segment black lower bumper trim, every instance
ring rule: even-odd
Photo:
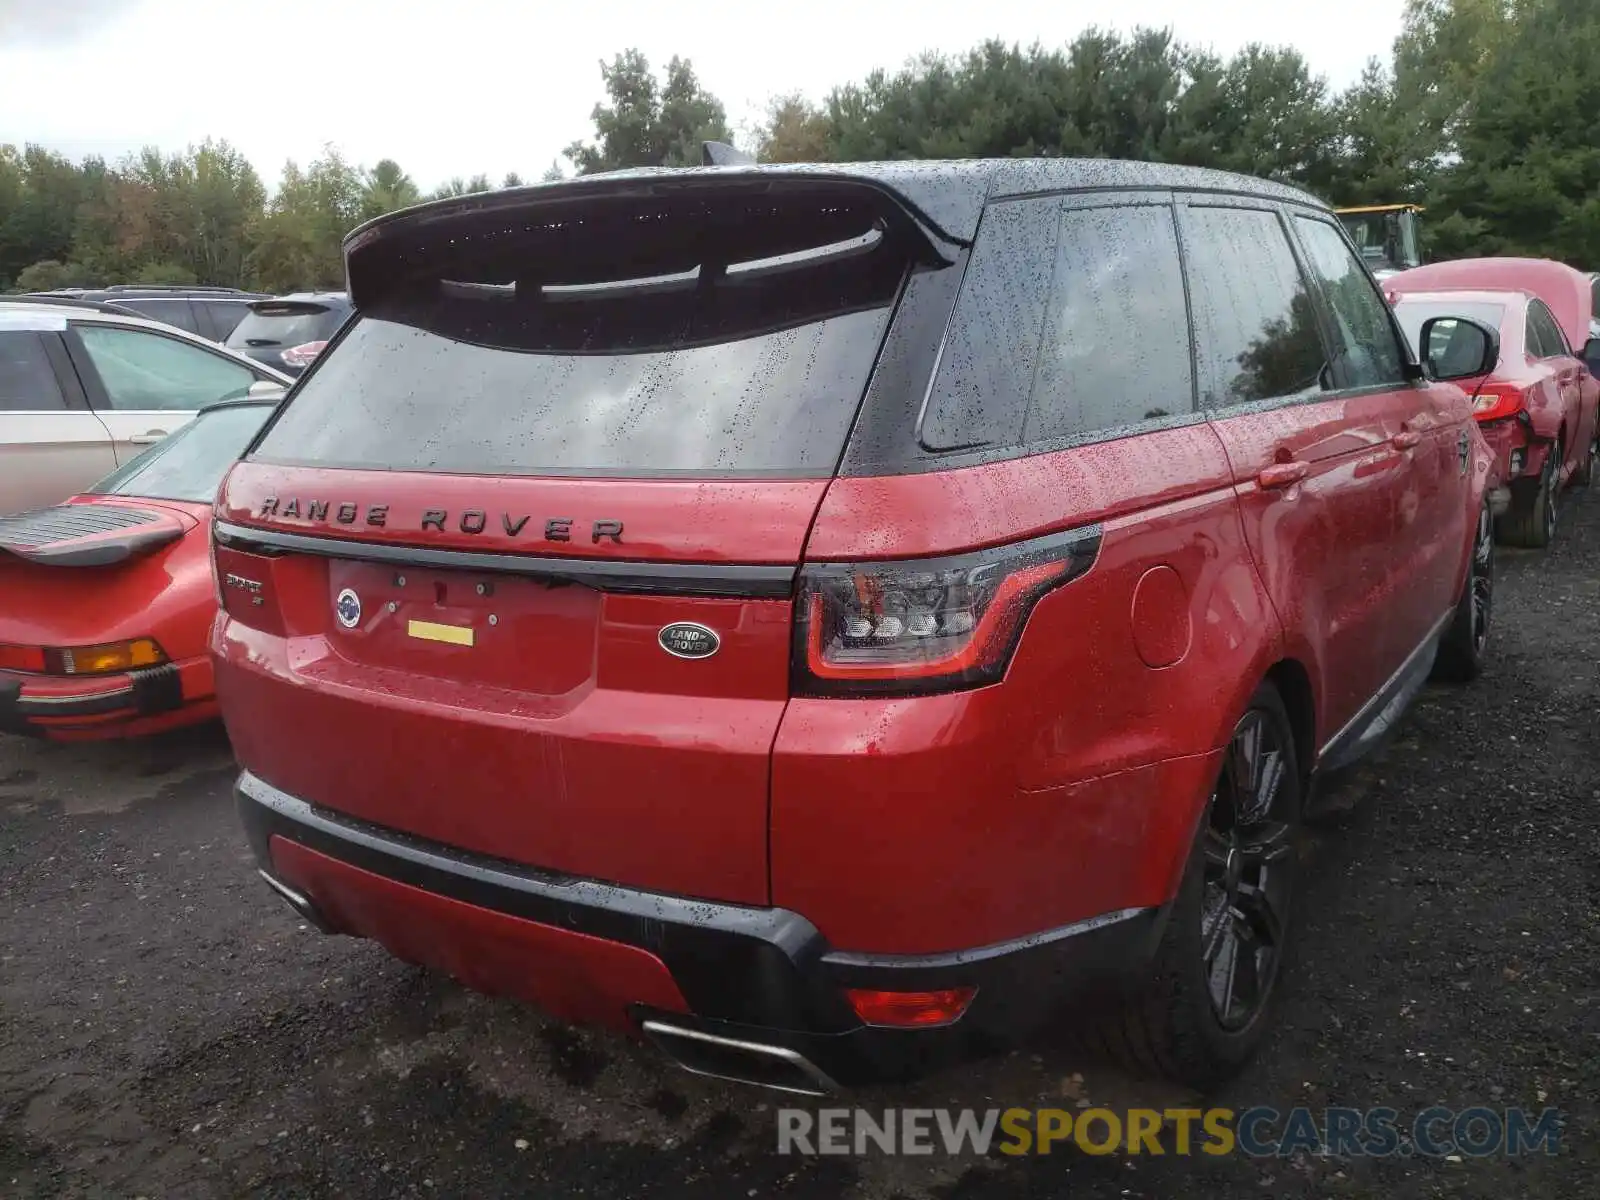
[[[913,1075],[940,1063],[1014,1042],[1082,991],[1117,980],[1148,959],[1159,933],[1159,910],[1136,908],[1000,945],[929,957],[864,955],[835,951],[808,920],[790,910],[733,905],[630,889],[479,857],[314,807],[245,772],[235,789],[243,822],[259,865],[271,872],[270,840],[276,835],[380,876],[483,908],[642,948],[660,959],[670,971],[693,1015],[635,1010],[639,1022],[653,1018],[704,1034],[792,1050],[842,1084]],[[845,987],[911,991],[962,986],[978,989],[969,1010],[953,1025],[936,1029],[904,1030],[864,1026],[844,998]]]
[[[30,719],[42,717],[66,718],[96,716],[132,708],[142,717],[179,709],[183,703],[182,679],[177,664],[168,663],[160,666],[127,672],[128,684],[104,691],[77,695],[49,696],[27,696],[22,693],[22,679],[0,679],[0,731],[19,733],[38,732]]]

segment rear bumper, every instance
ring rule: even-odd
[[[1083,992],[1114,984],[1149,960],[1163,915],[1154,909],[1126,910],[999,945],[924,956],[862,955],[831,948],[805,917],[787,910],[712,903],[535,871],[459,852],[340,816],[289,796],[246,771],[236,789],[241,816],[259,865],[275,888],[327,931],[377,938],[402,958],[448,971],[479,990],[520,996],[570,1020],[602,1023],[647,1034],[692,1068],[694,1055],[677,1053],[683,1047],[744,1044],[802,1061],[820,1082],[846,1086],[887,1078],[903,1078],[1014,1042]],[[844,988],[924,991],[975,986],[973,1003],[954,1024],[915,1031],[862,1025],[844,998]],[[736,1054],[714,1073],[771,1082],[739,1068]]]
[[[201,658],[191,663],[174,663],[101,678],[50,677],[0,673],[0,731],[48,737],[57,735],[114,737],[150,732],[212,715],[209,662]]]

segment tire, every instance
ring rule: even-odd
[[[1135,1072],[1167,1078],[1205,1093],[1233,1076],[1251,1059],[1269,1026],[1288,943],[1299,872],[1297,838],[1300,824],[1302,788],[1291,723],[1277,690],[1266,682],[1258,688],[1235,729],[1216,788],[1207,803],[1186,868],[1153,960],[1119,1011],[1105,1013],[1101,1033],[1106,1048]],[[1258,732],[1254,788],[1244,785],[1251,739]],[[1239,822],[1240,798],[1266,803],[1265,811]],[[1243,1004],[1236,1005],[1243,970],[1254,982]],[[1253,970],[1240,955],[1248,940],[1255,948]]]
[[[1594,483],[1597,472],[1597,459],[1600,459],[1600,432],[1597,432],[1595,440],[1591,441],[1587,455],[1578,464],[1572,476],[1572,482],[1575,486],[1588,487]]]
[[[1488,640],[1492,627],[1494,581],[1494,537],[1489,507],[1485,504],[1480,511],[1468,572],[1451,621],[1441,641],[1433,669],[1434,679],[1462,683],[1474,680],[1482,673]]]
[[[1557,528],[1557,506],[1560,483],[1560,467],[1564,452],[1563,442],[1558,438],[1547,455],[1538,481],[1523,481],[1513,485],[1511,505],[1500,519],[1499,532],[1501,539],[1510,545],[1543,550],[1551,544]]]

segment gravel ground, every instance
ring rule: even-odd
[[[232,769],[225,741],[215,732],[129,747],[59,748],[0,738],[0,1195],[11,1197],[429,1196],[1160,1197],[1592,1197],[1600,1193],[1596,1121],[1600,1090],[1600,772],[1595,766],[1600,630],[1600,497],[1572,502],[1555,549],[1542,557],[1502,552],[1493,662],[1485,679],[1468,690],[1429,689],[1383,754],[1340,784],[1341,813],[1314,835],[1298,952],[1277,1030],[1254,1066],[1217,1100],[1229,1106],[1389,1106],[1407,1115],[1430,1105],[1560,1106],[1566,1117],[1560,1156],[1423,1159],[1092,1157],[1068,1148],[1029,1159],[779,1157],[774,1096],[680,1074],[622,1039],[557,1027],[515,1004],[482,998],[389,959],[373,945],[312,934],[256,880],[227,795]],[[963,1067],[899,1093],[872,1092],[858,1103],[991,1106],[1170,1105],[1181,1098],[1064,1050]]]

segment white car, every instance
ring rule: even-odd
[[[0,299],[0,515],[59,502],[96,481],[192,419],[198,409],[228,398],[279,398],[292,380],[284,373],[172,326],[126,315],[96,304],[30,299]]]

